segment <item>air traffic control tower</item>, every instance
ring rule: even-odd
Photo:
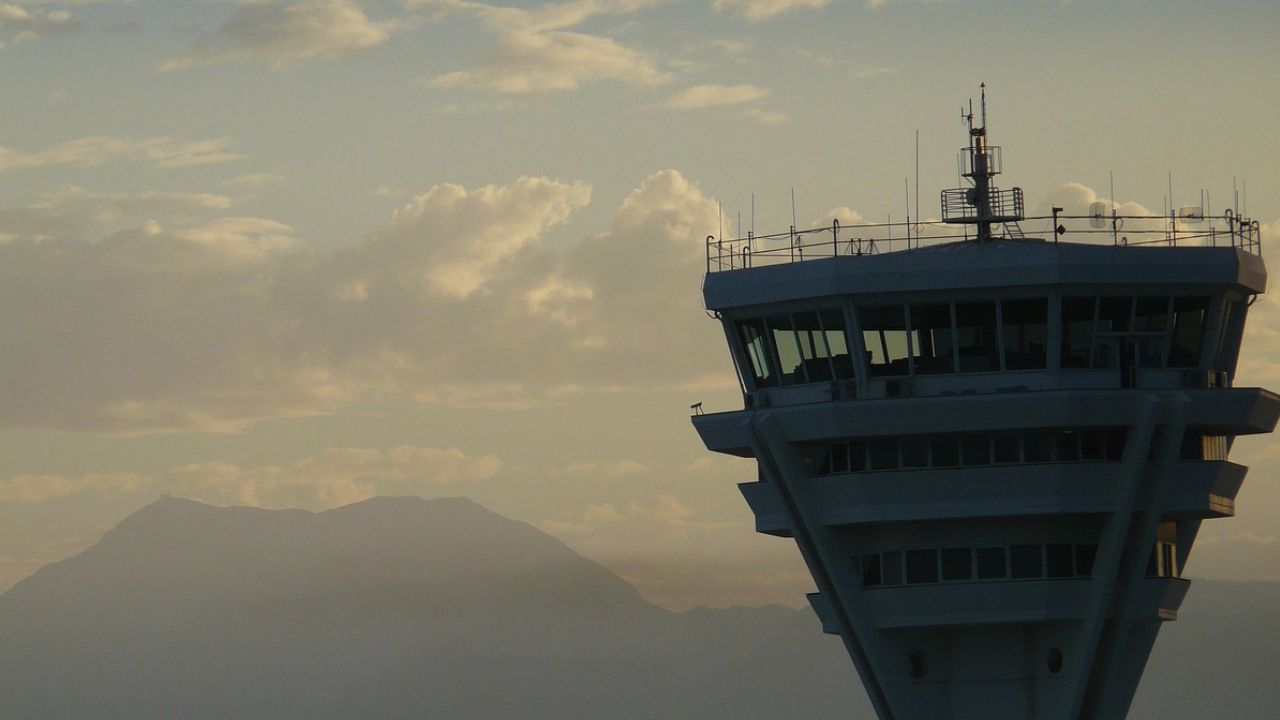
[[[809,598],[825,632],[840,636],[882,720],[1124,719],[1161,623],[1174,620],[1190,583],[1180,576],[1204,520],[1229,517],[1247,468],[1228,460],[1236,436],[1271,432],[1280,414],[1280,397],[1262,388],[1237,386],[1235,373],[1249,304],[1266,287],[1258,225],[1229,210],[1214,218],[1202,207],[1175,208],[1165,216],[1122,216],[1106,201],[1077,216],[1025,217],[1021,190],[995,187],[1002,156],[971,112],[963,166],[966,187],[943,191],[940,222],[829,227],[731,240],[708,237],[704,303],[720,321],[742,384],[744,409],[695,415],[692,422],[709,450],[757,460],[758,479],[740,485],[761,533],[794,539],[818,588]]]

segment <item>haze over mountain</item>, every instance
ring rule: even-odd
[[[810,612],[773,607],[671,613],[646,601],[625,581],[531,526],[503,518],[466,499],[380,498],[321,513],[210,506],[167,497],[134,514],[81,555],[46,567],[0,596],[0,692],[4,717],[27,718],[516,718],[718,718],[873,717],[839,641],[822,634]],[[1133,718],[1258,718],[1280,705],[1280,692],[1269,676],[1280,663],[1274,609],[1280,606],[1280,584],[1199,583],[1193,588],[1179,622],[1165,626],[1134,708]]]

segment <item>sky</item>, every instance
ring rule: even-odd
[[[832,217],[900,218],[913,203],[917,132],[921,210],[936,217],[937,191],[955,185],[955,152],[966,143],[959,109],[987,83],[992,141],[1004,147],[1004,185],[1023,187],[1032,211],[1058,204],[1081,211],[1099,197],[1156,210],[1208,200],[1212,212],[1236,201],[1264,226],[1264,256],[1280,229],[1280,170],[1275,131],[1280,102],[1280,5],[1267,0],[1233,2],[1113,0],[580,0],[502,5],[464,0],[0,0],[0,336],[0,589],[89,545],[124,517],[166,493],[224,504],[327,509],[376,495],[467,496],[502,514],[532,523],[631,580],[647,598],[675,609],[775,602],[799,606],[811,583],[792,543],[759,535],[735,484],[755,478],[752,462],[707,454],[687,421],[692,402],[716,411],[742,407],[722,333],[701,307],[702,237],[720,232],[786,230],[794,213],[801,226]],[[1192,577],[1280,580],[1280,443],[1251,437],[1238,443],[1231,459],[1253,466],[1233,519],[1206,523],[1186,573]],[[1265,295],[1253,308],[1237,384],[1280,386],[1280,300]]]

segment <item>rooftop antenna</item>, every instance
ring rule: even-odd
[[[723,241],[723,214],[722,203],[718,201],[717,204],[718,209],[719,231],[718,239]]]
[[[911,245],[911,210],[909,184],[909,179],[904,177],[904,199],[907,228],[907,248],[910,249]]]
[[[992,224],[1015,222],[1022,219],[1021,191],[1017,187],[1008,192],[1002,192],[992,186],[992,178],[1001,172],[999,149],[987,145],[987,117],[984,82],[980,86],[979,120],[976,124],[972,99],[969,100],[968,112],[962,109],[962,118],[968,127],[969,143],[963,152],[967,153],[968,163],[961,162],[961,175],[969,180],[972,187],[943,191],[943,220],[952,223],[973,224],[977,226],[976,240],[992,240]]]
[[[790,190],[791,192],[791,201],[792,221],[792,225],[793,231],[797,226],[796,209],[795,190],[793,185]]]
[[[754,191],[751,195],[751,205],[750,228],[750,233],[753,238],[755,234],[755,220],[756,216],[755,199],[755,194]]]
[[[915,214],[917,226],[916,233],[917,248],[919,245],[919,227],[920,221],[919,198],[919,159],[920,155],[919,136],[919,130],[917,129],[915,135]]]

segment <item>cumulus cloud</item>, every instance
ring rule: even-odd
[[[603,81],[613,81],[644,86],[657,86],[670,81],[670,75],[660,71],[645,53],[622,44],[612,38],[571,30],[594,16],[609,14],[628,14],[656,3],[646,0],[593,1],[553,3],[528,9],[502,7],[458,0],[451,2],[418,3],[446,14],[464,14],[478,18],[499,36],[496,45],[480,65],[472,69],[449,72],[432,78],[431,84],[438,87],[468,87],[508,94],[528,94],[575,90],[585,85]]]
[[[164,136],[136,139],[102,136],[93,136],[66,141],[41,150],[27,152],[0,146],[0,173],[19,169],[60,165],[81,166],[94,166],[117,160],[147,162],[156,168],[176,168],[223,163],[240,159],[245,156],[231,151],[233,141],[226,137],[194,141],[190,141]]]
[[[259,60],[279,69],[317,58],[336,60],[368,50],[385,42],[397,25],[392,22],[372,21],[358,3],[351,0],[300,0],[282,5],[254,3],[237,8],[227,22],[211,34],[199,40],[185,54],[162,63],[163,70],[180,70],[241,60]]]
[[[829,4],[832,0],[714,0],[713,6],[718,10],[725,11],[732,11],[740,13],[752,22],[762,22],[791,11],[809,8],[822,8]],[[882,0],[870,0],[879,4]]]
[[[759,100],[769,95],[770,89],[750,84],[727,85],[713,84],[704,84],[690,87],[670,97],[665,103],[666,108],[677,110],[689,110],[745,104]]]
[[[648,177],[618,208],[607,230],[555,251],[543,237],[590,199],[587,185],[526,177],[504,185],[473,188],[439,184],[400,208],[370,240],[329,254],[310,252],[287,225],[262,218],[213,218],[185,224],[142,223],[90,243],[78,238],[18,235],[0,244],[0,302],[13,311],[0,316],[0,424],[12,427],[55,427],[131,433],[187,429],[235,431],[260,418],[296,416],[333,411],[362,398],[395,397],[466,406],[509,407],[547,400],[586,387],[723,385],[732,381],[720,341],[702,311],[698,289],[703,268],[702,238],[716,225],[716,205],[675,170]],[[217,203],[214,196],[187,201]]]

